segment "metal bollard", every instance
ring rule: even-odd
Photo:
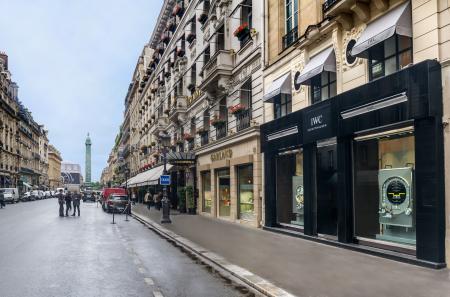
[[[111,224],[115,224],[115,210],[113,210],[113,220]]]

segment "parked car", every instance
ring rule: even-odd
[[[1,192],[4,194],[4,199],[5,203],[15,203],[19,202],[19,192],[17,188],[1,188],[0,191]]]
[[[110,195],[106,202],[106,211],[109,213],[114,212],[118,212],[120,213],[124,211],[128,204],[128,197],[125,195],[111,194],[113,195]]]
[[[43,196],[43,191],[39,190],[33,190],[32,192],[31,190],[31,195],[32,199],[30,200],[39,200],[43,199],[44,195]]]
[[[22,195],[21,200],[21,201],[26,202],[24,201],[29,201],[34,200],[34,197],[32,197],[31,192],[27,191],[29,192],[26,192]]]
[[[45,191],[44,194],[45,198],[47,199],[52,197],[51,192],[52,191]]]

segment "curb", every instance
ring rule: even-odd
[[[214,266],[218,267],[222,271],[221,275],[225,278],[229,279],[229,275],[236,279],[250,290],[267,297],[296,297],[266,280],[241,267],[228,262],[226,259],[198,245],[158,224],[149,218],[143,216],[132,211],[132,217],[145,225],[172,243],[193,254],[203,262],[214,269]]]

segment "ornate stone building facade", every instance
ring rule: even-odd
[[[61,167],[62,157],[60,153],[53,145],[49,145],[48,148],[48,164],[49,168],[48,170],[49,188],[54,189],[62,186],[61,177]]]
[[[382,248],[381,256],[396,251],[403,260],[413,255],[418,262],[441,268],[450,257],[449,240],[449,209],[448,178],[442,178],[449,165],[443,154],[449,152],[448,117],[450,41],[449,26],[449,7],[446,1],[426,1],[382,0],[369,2],[344,0],[267,0],[264,84],[264,124],[261,128],[264,166],[264,224],[269,229],[290,229],[302,236],[343,244],[355,244],[355,248]],[[403,190],[396,194],[387,190],[400,183]],[[423,86],[419,80],[429,80],[429,86]],[[419,113],[412,106],[424,106]],[[393,195],[402,198],[394,202]]]
[[[8,69],[8,58],[6,54],[0,52],[0,188],[7,187],[16,187],[19,179],[19,166],[20,158],[18,141],[19,141],[17,124],[18,122],[18,96],[17,98],[18,89],[17,85],[11,80],[11,75]]]

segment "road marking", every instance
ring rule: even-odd
[[[162,293],[158,291],[154,291],[153,293],[154,297],[164,297]]]
[[[144,268],[143,267],[139,267],[138,269],[140,273],[144,274],[146,272]]]
[[[145,282],[149,285],[153,286],[154,284],[154,282],[151,278],[147,277],[148,278],[144,278]]]

